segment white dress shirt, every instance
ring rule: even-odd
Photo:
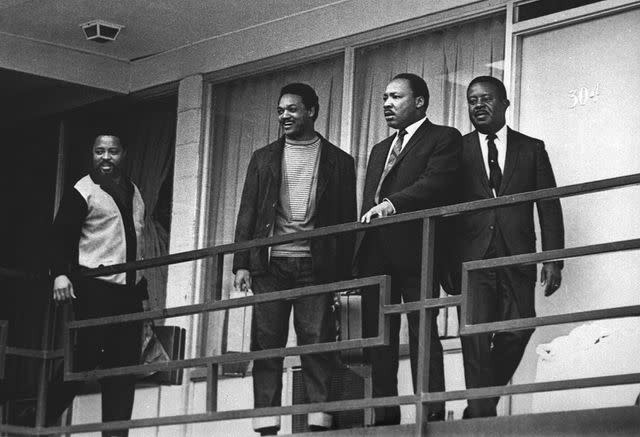
[[[507,126],[506,124],[495,134],[497,138],[494,140],[498,153],[498,163],[504,176],[504,171],[507,146]],[[490,171],[488,159],[488,152],[487,135],[482,133],[478,132],[480,146],[487,178],[490,178]],[[495,190],[493,195],[496,196]]]
[[[400,152],[401,153],[404,148],[414,134],[417,130],[424,122],[427,119],[426,114],[423,118],[406,127],[405,129],[406,133],[403,138],[403,140]],[[385,164],[388,162],[391,155],[393,149],[393,145],[397,138],[399,130],[396,134],[396,138],[392,141],[392,145],[389,149],[387,157]]]

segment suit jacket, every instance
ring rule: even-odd
[[[236,242],[272,236],[280,193],[282,160],[285,141],[284,136],[276,141],[254,152],[248,167],[237,220],[235,238]],[[315,228],[356,221],[356,202],[354,161],[351,156],[329,142],[318,134],[321,139],[320,158],[317,179]],[[353,252],[354,236],[346,234],[342,236],[311,240],[312,267],[317,281],[330,281],[350,277],[350,264]],[[248,269],[254,275],[265,273],[268,267],[268,247],[235,253],[233,268],[234,273],[239,269]]]
[[[454,128],[432,124],[427,118],[415,132],[403,149],[392,168],[383,181],[380,192],[380,199],[388,198],[393,204],[397,214],[435,207],[456,202],[458,198],[457,181],[461,161],[462,141],[461,134]],[[367,232],[359,247],[363,250],[373,250],[371,246],[372,235],[377,233],[380,237],[387,256],[391,259],[395,270],[406,271],[414,275],[419,272],[421,257],[421,222],[413,222],[378,228],[377,232]],[[369,158],[363,196],[362,215],[375,205],[375,195],[395,134],[374,146]]]
[[[481,211],[460,216],[458,230],[459,234],[461,261],[475,260],[484,258],[496,226],[500,230],[510,255],[536,252],[533,212],[533,202],[513,206]],[[497,194],[501,196],[555,187],[556,183],[550,162],[543,142],[507,128],[507,147],[502,182]],[[490,198],[493,197],[485,168],[477,131],[464,135],[463,158],[462,197],[464,202]],[[564,231],[561,206],[558,199],[537,202],[543,250],[559,249],[564,247]],[[536,265],[521,266],[522,271],[536,279]]]

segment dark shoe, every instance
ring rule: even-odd
[[[261,436],[273,436],[278,434],[279,427],[266,427],[266,428],[262,428],[258,430]]]

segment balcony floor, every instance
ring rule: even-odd
[[[640,407],[625,407],[523,415],[476,419],[459,420],[429,424],[427,428],[427,436],[485,436],[489,437],[500,436],[582,436],[640,436]],[[415,435],[415,424],[393,426],[358,428],[331,431],[322,433],[322,437],[402,437]],[[318,437],[319,433],[294,434],[301,437]]]

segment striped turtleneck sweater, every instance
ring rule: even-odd
[[[314,229],[315,223],[317,177],[321,146],[320,138],[316,136],[312,139],[304,141],[285,139],[285,143],[282,160],[281,183],[279,203],[276,216],[274,234],[279,235]],[[284,257],[305,257],[310,256],[310,245],[308,240],[302,240],[275,246],[271,249],[271,256]]]

